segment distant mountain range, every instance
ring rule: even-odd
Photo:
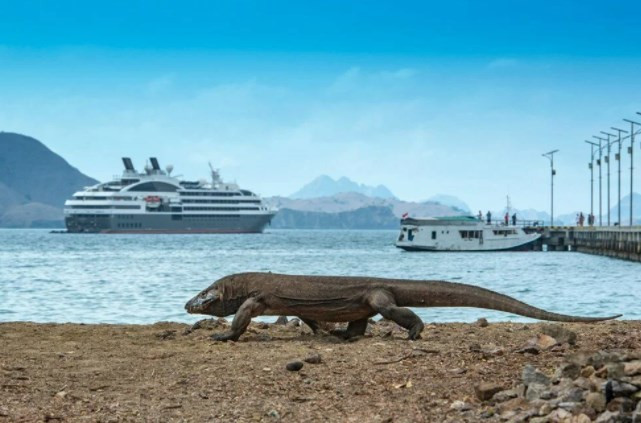
[[[382,185],[379,185],[375,187],[357,183],[346,177],[342,177],[336,180],[326,175],[321,175],[309,183],[304,186],[299,190],[289,196],[291,198],[300,199],[304,199],[324,197],[329,197],[341,193],[355,192],[369,197],[386,198],[396,198],[389,189]]]
[[[0,227],[59,227],[63,225],[63,204],[74,192],[86,186],[95,184],[97,181],[83,174],[69,164],[61,157],[50,150],[38,140],[24,135],[7,132],[0,132]]]
[[[320,176],[289,197],[278,196],[265,198],[266,202],[280,209],[272,223],[272,228],[347,229],[374,229],[399,228],[399,218],[406,213],[414,217],[428,217],[470,214],[470,206],[456,197],[443,194],[436,195],[423,202],[411,202],[399,200],[383,185],[374,187],[356,183],[345,177],[335,180],[328,176]],[[15,133],[0,132],[0,227],[63,227],[63,203],[75,192],[98,181],[83,174],[36,139]],[[519,219],[549,222],[550,217],[547,212],[529,209],[525,210],[513,210]],[[577,212],[555,216],[555,223],[571,225],[575,223]],[[641,224],[641,194],[634,193],[634,221]],[[622,224],[626,225],[629,218],[629,195],[622,198],[621,207]],[[617,206],[611,208],[611,223],[617,222]],[[502,219],[504,210],[493,212],[493,219]],[[584,209],[585,216],[590,211]]]

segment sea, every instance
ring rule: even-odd
[[[136,235],[52,233],[48,230],[1,229],[0,234],[0,321],[149,324],[160,321],[194,322],[204,317],[185,313],[185,302],[220,277],[237,272],[257,271],[291,274],[364,276],[415,279],[435,279],[466,283],[491,289],[553,312],[586,316],[623,314],[623,319],[641,319],[641,264],[573,252],[411,253],[394,248],[397,231],[374,230],[268,230],[262,234],[214,235]],[[470,308],[416,308],[416,312],[425,322],[471,322],[483,316],[491,321],[531,321],[525,318],[507,313]]]

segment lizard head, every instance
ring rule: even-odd
[[[235,313],[244,299],[241,290],[239,289],[242,284],[234,283],[234,275],[229,275],[218,280],[187,302],[185,306],[186,311],[191,314],[204,314],[224,317]]]

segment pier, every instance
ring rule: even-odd
[[[566,227],[529,227],[525,231],[541,233],[541,237],[533,246],[533,250],[562,251],[574,251],[591,254],[607,256],[620,259],[641,262],[641,226],[625,227],[585,227],[570,226]]]

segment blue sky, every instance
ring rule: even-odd
[[[641,110],[641,25],[638,20],[641,5],[634,2],[559,1],[551,2],[502,1],[398,2],[193,2],[82,2],[0,2],[0,129],[33,135],[86,174],[105,180],[120,171],[119,157],[131,156],[138,167],[152,154],[188,178],[206,177],[208,160],[221,169],[222,175],[264,195],[287,195],[320,174],[347,177],[366,184],[386,184],[400,199],[422,200],[440,192],[458,196],[475,209],[501,208],[509,194],[515,207],[549,209],[549,164],[540,154],[558,147],[555,187],[557,213],[589,209],[589,150],[583,141]],[[628,155],[624,155],[624,175],[629,167]],[[625,176],[622,192],[629,189]],[[641,187],[641,171],[635,185]]]

